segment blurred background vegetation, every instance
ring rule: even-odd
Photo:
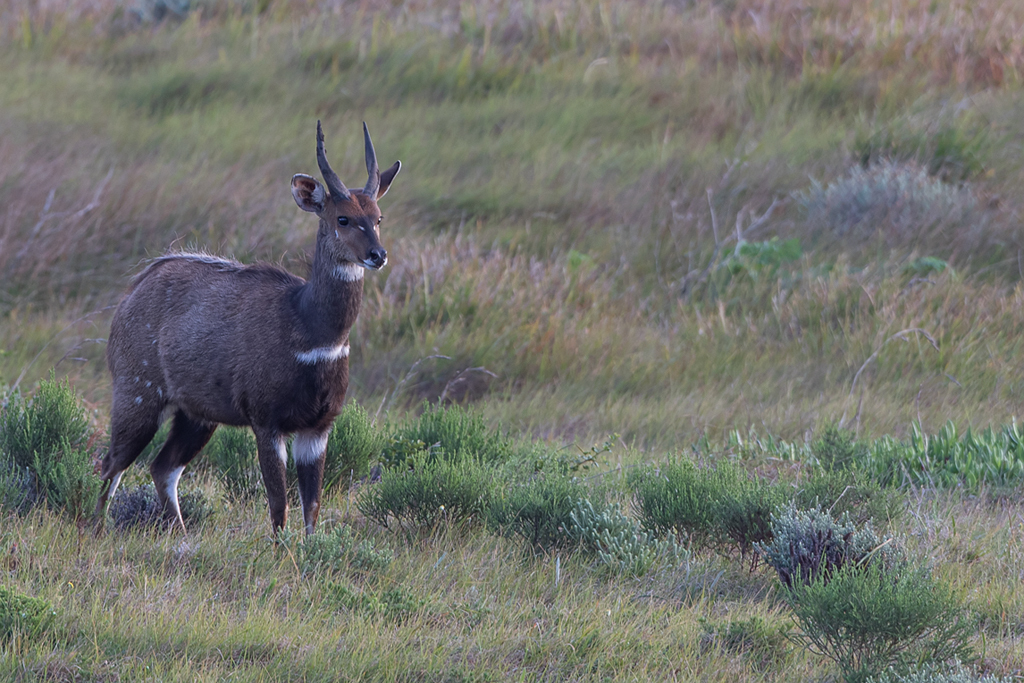
[[[626,445],[660,450],[753,427],[793,440],[837,419],[867,436],[907,436],[914,421],[933,431],[950,419],[963,426],[1007,423],[1024,401],[1019,339],[1024,323],[1019,185],[1024,178],[1021,76],[1024,63],[1023,9],[1015,3],[938,1],[821,2],[444,1],[1,1],[0,22],[0,384],[32,387],[55,366],[103,416],[110,388],[102,355],[112,308],[143,260],[178,247],[275,262],[305,274],[314,244],[315,221],[295,208],[286,184],[293,173],[314,171],[314,121],[323,119],[333,164],[348,183],[363,177],[359,121],[367,120],[383,164],[401,158],[404,171],[383,205],[390,266],[366,280],[367,299],[353,336],[351,398],[371,411],[402,415],[425,400],[477,404],[488,420],[555,441],[598,440],[615,431]]]

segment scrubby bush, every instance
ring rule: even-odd
[[[869,237],[878,232],[891,243],[907,243],[937,226],[956,226],[976,221],[979,217],[973,194],[966,188],[946,183],[929,175],[926,169],[912,162],[901,163],[883,160],[866,168],[856,165],[843,177],[824,187],[815,181],[810,189],[796,197],[806,207],[808,223],[827,230],[830,235]]]
[[[858,529],[845,514],[837,519],[819,508],[801,510],[791,504],[772,515],[772,541],[755,545],[767,562],[777,573],[784,586],[788,588],[821,580],[825,582],[846,565],[878,564],[888,570],[893,570],[905,561],[903,552],[894,539],[880,539],[869,526]]]
[[[173,522],[164,517],[162,507],[152,484],[146,484],[128,489],[123,488],[118,491],[110,502],[108,513],[117,529],[124,530],[142,527],[156,526]],[[187,529],[199,529],[212,515],[214,508],[200,489],[182,491],[179,495],[179,509]]]
[[[905,566],[893,571],[881,563],[847,564],[829,574],[820,573],[806,583],[795,582],[784,591],[784,596],[802,631],[795,638],[816,653],[836,662],[846,683],[860,683],[889,669],[904,671],[914,662],[926,661],[943,662],[954,659],[969,660],[974,656],[968,641],[975,630],[976,623],[948,587],[932,578],[926,570]]]
[[[575,478],[547,473],[537,473],[531,478],[515,485],[495,496],[488,510],[488,525],[505,535],[519,538],[525,541],[536,551],[544,552],[572,546],[576,541],[568,532],[573,523],[571,516],[577,501],[587,496],[583,485]]]
[[[759,477],[749,477],[739,466],[721,462],[715,469],[711,490],[715,498],[713,508],[713,526],[722,544],[735,546],[743,559],[750,555],[752,565],[756,565],[759,555],[753,552],[755,544],[769,542],[772,537],[772,514],[788,501],[789,493],[784,488]]]
[[[641,524],[647,529],[662,535],[672,532],[687,540],[691,547],[707,543],[712,538],[715,520],[715,502],[718,498],[713,481],[692,462],[681,460],[668,462],[657,468],[649,467],[636,470],[630,473],[627,480],[634,493],[634,501]]]
[[[388,440],[382,432],[376,429],[366,410],[354,402],[347,403],[336,420],[329,435],[326,449],[324,475],[324,491],[330,491],[338,485],[356,478],[362,478],[368,474],[371,461],[379,458]]]
[[[394,558],[393,550],[384,543],[367,539],[358,540],[347,525],[339,525],[330,531],[320,531],[306,537],[301,543],[299,553],[303,572],[315,572],[322,569],[335,570],[349,569],[361,572],[379,572],[385,570]]]
[[[949,665],[932,663],[926,664],[908,673],[902,673],[891,670],[887,671],[876,678],[870,678],[871,683],[1010,683],[1016,679],[1009,677],[998,677],[994,675],[976,673],[966,667],[958,660]]]
[[[464,458],[472,458],[480,462],[496,464],[507,461],[514,454],[514,446],[511,440],[497,430],[488,428],[482,416],[455,405],[451,406],[426,406],[420,417],[396,428],[392,434],[392,442],[385,447],[381,458],[383,463],[391,467],[401,466],[409,455],[425,449],[430,461],[439,460],[455,461]]]
[[[442,522],[456,522],[482,518],[493,492],[495,471],[470,457],[461,457],[455,460],[438,460],[422,454],[402,468],[385,468],[378,483],[361,489],[357,504],[359,511],[385,527],[396,521],[400,527],[432,527]]]
[[[686,559],[687,554],[676,542],[672,534],[667,539],[659,541],[653,535],[642,531],[638,523],[624,514],[618,505],[612,505],[598,512],[589,500],[582,499],[577,501],[570,515],[571,525],[567,531],[570,538],[576,541],[583,550],[596,556],[603,565],[614,573],[626,573],[641,577],[660,563],[678,565]]]
[[[826,470],[847,470],[856,465],[865,455],[867,450],[866,446],[858,441],[854,433],[835,424],[829,424],[822,429],[817,438],[811,445],[811,453],[820,467]]]
[[[67,381],[55,381],[51,376],[51,380],[44,380],[30,400],[17,391],[11,393],[0,411],[0,471],[4,471],[2,489],[5,500],[11,500],[21,509],[43,501],[51,508],[79,518],[91,512],[99,493],[100,482],[93,474],[94,465],[88,446],[92,433],[86,411]],[[20,494],[12,489],[17,486],[23,487]]]
[[[26,467],[21,467],[11,462],[5,462],[0,458],[0,510],[7,510],[17,512],[25,512],[33,502],[33,478],[31,470]]]
[[[51,605],[45,600],[28,596],[17,592],[0,584],[0,644],[16,635],[33,639],[46,631],[56,615]]]
[[[263,494],[262,476],[258,465],[256,440],[250,428],[220,426],[204,449],[205,466],[211,466],[229,501],[236,503],[252,501]]]
[[[860,468],[846,469],[826,469],[814,468],[796,492],[795,501],[798,508],[807,509],[818,507],[829,511],[835,518],[847,513],[854,524],[862,525],[868,522],[882,526],[898,518],[904,509],[904,496],[899,489],[884,487],[866,471]]]

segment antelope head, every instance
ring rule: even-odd
[[[377,203],[386,193],[401,167],[400,161],[382,172],[378,168],[375,151],[365,121],[363,125],[368,180],[363,188],[350,190],[340,180],[327,160],[322,129],[318,120],[317,129],[317,160],[326,187],[310,175],[296,174],[291,180],[291,190],[298,207],[319,216],[318,247],[336,268],[358,266],[379,271],[387,262],[387,254],[380,241],[379,228],[383,217]]]

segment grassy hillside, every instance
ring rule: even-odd
[[[389,266],[366,279],[366,299],[352,338],[350,399],[395,422],[440,399],[473,407],[487,421],[557,448],[621,437],[605,468],[686,452],[702,439],[764,473],[779,468],[777,451],[737,445],[759,435],[803,447],[837,421],[867,439],[933,434],[949,421],[961,428],[1009,424],[1024,408],[1024,239],[1019,218],[1024,210],[1024,5],[993,0],[607,2],[205,0],[155,18],[173,2],[0,0],[0,385],[30,391],[52,371],[69,378],[104,428],[110,389],[103,356],[113,306],[144,260],[176,247],[278,263],[305,275],[314,246],[315,220],[296,208],[287,187],[291,174],[315,170],[315,120],[322,119],[333,166],[349,185],[365,179],[359,123],[367,121],[382,165],[401,159],[404,168],[382,205]],[[7,575],[77,615],[76,635],[48,652],[0,650],[30,663],[7,668],[25,680],[185,680],[323,678],[340,655],[353,664],[349,678],[392,680],[397,672],[422,671],[421,680],[508,679],[822,680],[832,670],[802,650],[759,669],[706,634],[728,618],[785,621],[772,578],[716,559],[650,582],[598,580],[575,558],[521,558],[519,549],[476,528],[445,528],[412,540],[361,529],[394,545],[397,556],[380,587],[402,586],[431,605],[406,623],[317,611],[328,590],[267,542],[265,513],[256,505],[221,511],[192,545],[146,533],[94,541],[51,513],[35,512],[0,532],[0,553],[11,553]],[[1013,496],[981,502],[967,494],[915,491],[906,531],[921,554],[934,554],[942,575],[966,590],[982,574],[981,598],[988,615],[986,666],[1003,675],[1021,671],[1018,506]],[[338,495],[332,519],[353,521],[350,502]],[[134,664],[110,663],[118,650],[136,653]]]

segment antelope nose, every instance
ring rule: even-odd
[[[381,268],[387,263],[387,253],[385,249],[381,248],[372,248],[369,252],[369,259],[375,268]]]

